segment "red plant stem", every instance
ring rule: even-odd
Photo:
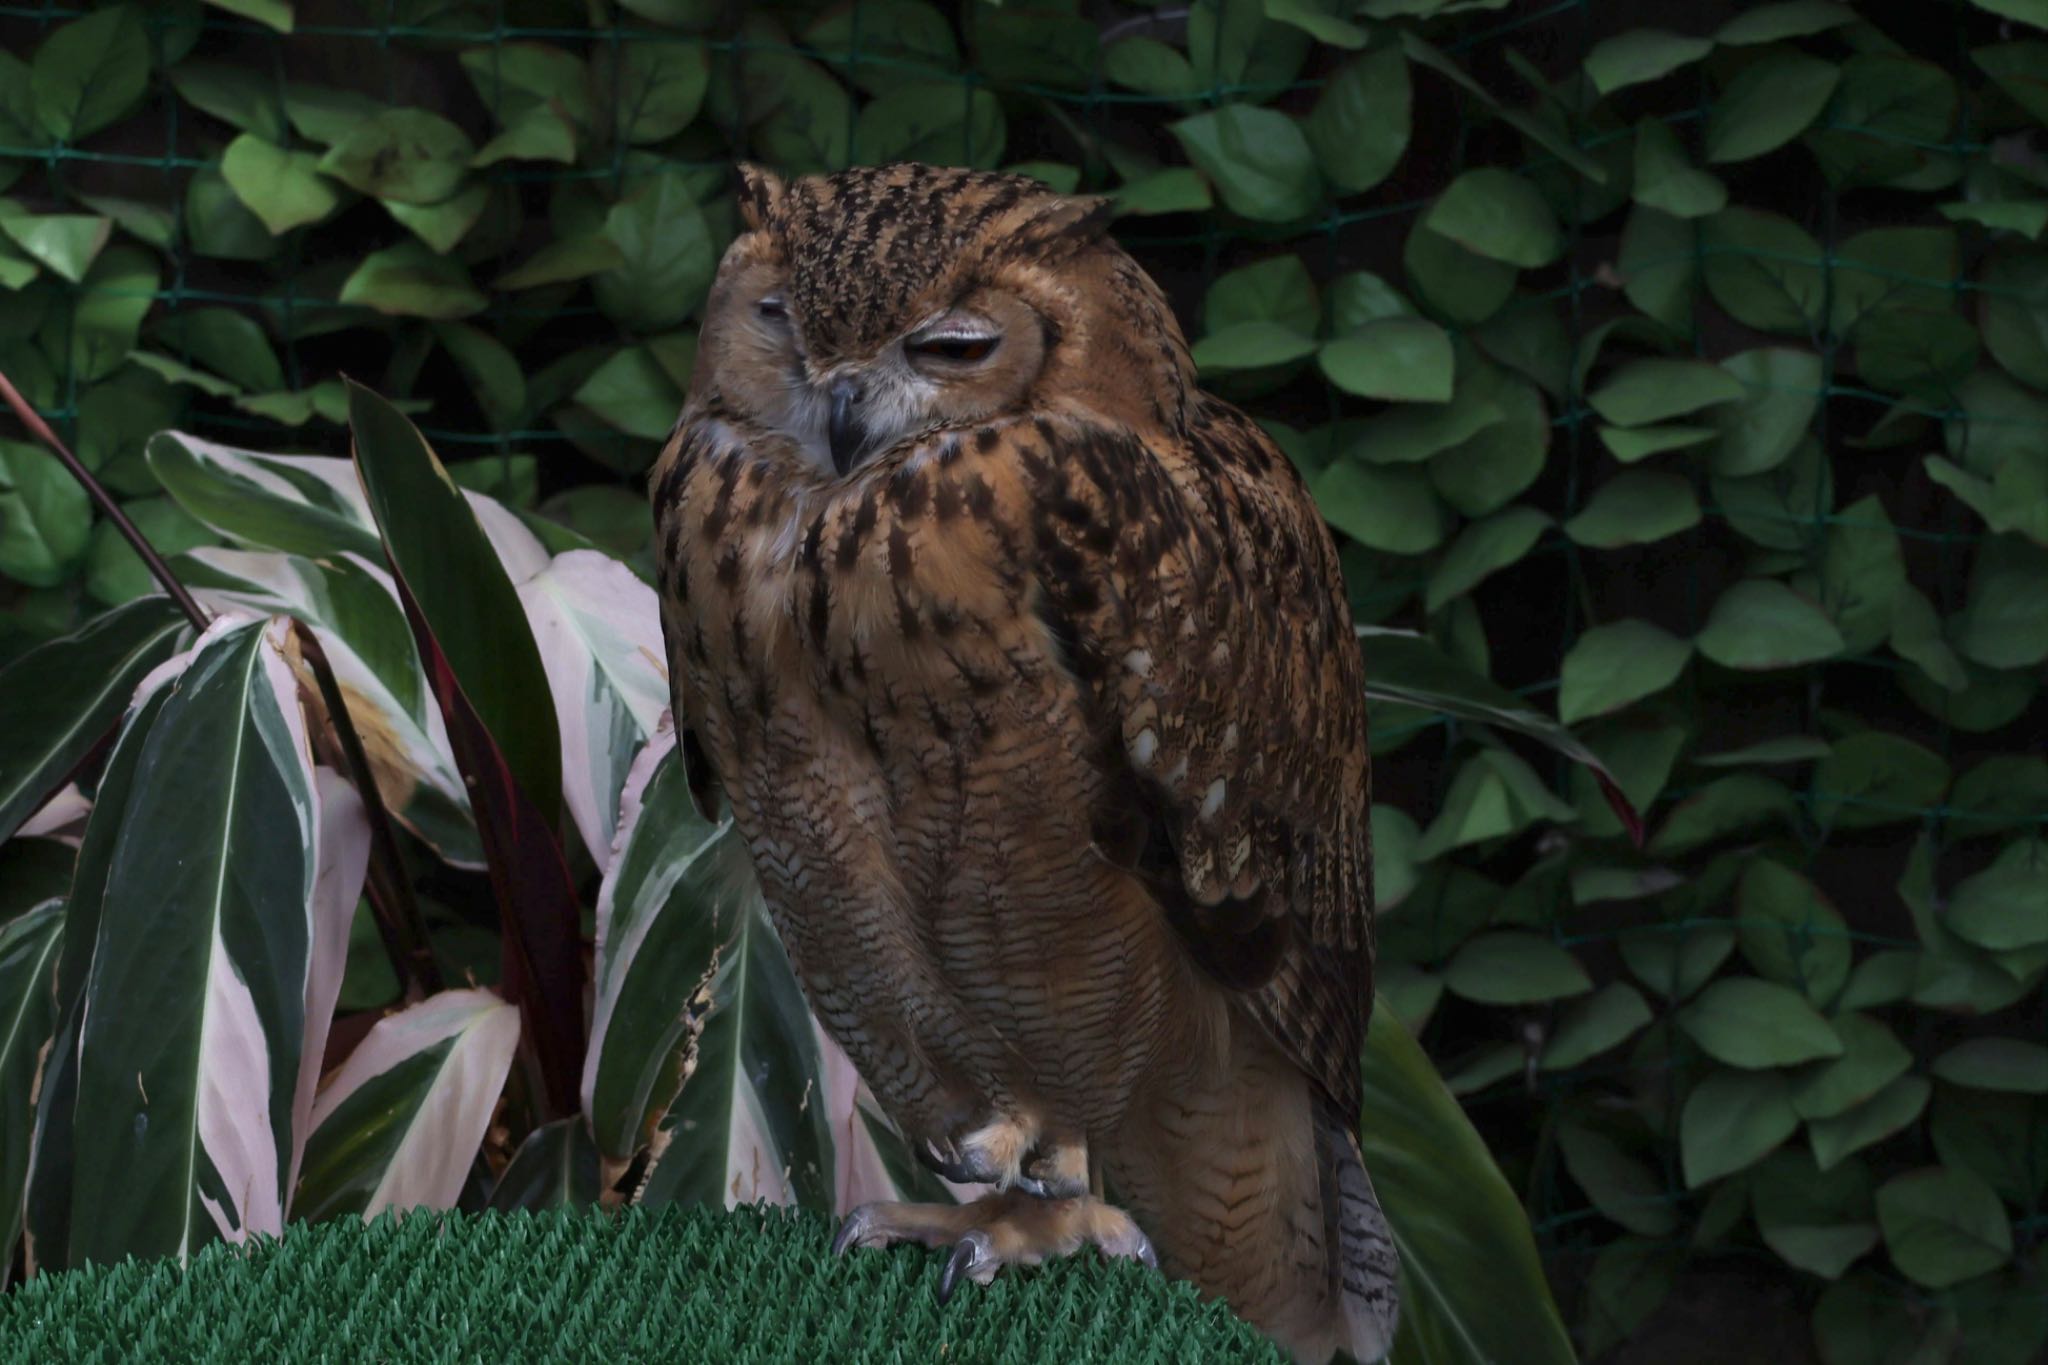
[[[359,735],[329,663],[313,631],[302,622],[295,622],[302,650],[324,699],[353,781],[364,802],[373,841],[367,888],[375,921],[408,1002],[442,988],[441,979],[386,810]],[[22,424],[57,457],[136,553],[195,630],[203,631],[211,618],[115,500],[18,391],[4,372],[0,372],[0,395]]]

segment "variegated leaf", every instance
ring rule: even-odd
[[[575,1115],[543,1124],[526,1137],[495,1185],[488,1206],[501,1211],[586,1208],[597,1205],[603,1190],[601,1163],[583,1116]]]
[[[820,1092],[834,1147],[836,1212],[843,1214],[865,1202],[880,1200],[944,1203],[979,1192],[982,1187],[956,1185],[938,1176],[915,1159],[904,1140],[884,1115],[847,1054],[813,1019],[821,1061]]]
[[[272,455],[222,445],[183,432],[165,431],[149,439],[145,456],[153,473],[186,512],[228,538],[245,545],[313,556],[330,556],[348,552],[379,560],[383,553],[376,527],[350,461],[334,457]]]
[[[170,653],[187,624],[168,600],[160,597],[132,601],[92,619],[77,632],[32,649],[0,671],[0,715],[7,719],[0,731],[0,840],[12,836],[64,783],[67,776],[114,727],[139,679]]]
[[[618,849],[600,894],[595,1006],[581,1093],[600,1151],[614,1168],[648,1145],[656,1155],[641,1194],[641,1202],[798,1202],[829,1209],[835,1180],[831,1125],[820,1092],[820,1058],[809,1010],[771,925],[732,822],[706,823],[695,809],[666,723],[636,762],[622,804]]]
[[[289,1193],[302,1070],[316,1062],[325,1030],[308,1022],[309,991],[331,1002],[338,964],[319,960],[342,945],[362,878],[367,841],[352,830],[361,812],[315,773],[288,645],[289,622],[222,618],[209,628],[144,736],[124,803],[96,809],[92,824],[115,819],[121,828],[106,872],[80,1029],[73,1131],[70,1260],[170,1254],[184,1258],[206,1241],[280,1230]],[[323,852],[336,864],[323,885]]]
[[[619,561],[597,551],[575,550],[556,556],[546,568],[517,586],[554,698],[562,744],[563,799],[600,870],[609,867],[621,794],[633,759],[652,736],[670,695],[655,591]]]
[[[211,609],[287,614],[313,628],[326,652],[376,775],[379,789],[392,814],[448,862],[461,867],[481,867],[483,857],[464,785],[455,765],[443,717],[428,688],[414,641],[388,574],[378,565],[344,554],[315,559],[269,551],[244,551],[210,547],[181,555],[176,566],[184,582]]]
[[[0,929],[0,1258],[10,1258],[22,1222],[23,1198],[34,1118],[34,1094],[42,1050],[50,1040],[55,1016],[54,976],[63,923],[63,902],[52,900],[23,914]]]
[[[29,1272],[72,1265],[70,1233],[74,1178],[73,1141],[76,1113],[78,1042],[82,1027],[88,981],[109,872],[122,828],[120,817],[133,791],[139,758],[177,678],[199,653],[196,643],[153,668],[137,686],[94,790],[98,809],[107,812],[104,818],[87,820],[75,864],[62,930],[55,999],[56,1031],[42,1069],[36,1101],[23,1210],[24,1255]]]
[[[483,1141],[519,1042],[519,1011],[488,989],[447,990],[380,1020],[319,1088],[293,1215],[314,1220],[348,1213],[370,1217],[386,1209],[453,1208]]]

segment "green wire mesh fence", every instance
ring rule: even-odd
[[[1118,202],[1118,237],[1174,294],[1206,382],[1267,421],[1338,528],[1360,623],[1423,632],[1447,662],[1568,723],[1649,817],[1650,840],[1635,849],[1581,768],[1492,726],[1377,706],[1382,991],[1423,1034],[1525,1193],[1562,1297],[1593,1354],[1626,1340],[1705,1265],[1784,1282],[1826,1361],[1880,1360],[1901,1341],[2024,1362],[2048,1339],[2048,1008],[2048,711],[2038,697],[2048,645],[2048,14],[2029,0],[1923,5],[1621,5],[1602,0],[1210,0],[1186,6],[511,0],[242,1],[131,6],[0,4],[0,364],[171,550],[203,536],[152,483],[139,442],[164,425],[264,449],[340,450],[341,372],[406,401],[462,476],[624,552],[645,550],[642,475],[682,400],[697,308],[735,222],[729,168],[746,157],[798,174],[899,157],[1010,168]],[[146,585],[32,449],[0,441],[0,571],[9,577],[10,652]]]

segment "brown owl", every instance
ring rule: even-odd
[[[1082,1248],[1141,1258],[1220,1296],[1303,1360],[1383,1354],[1396,1322],[1395,1251],[1357,1148],[1361,1040],[1372,996],[1368,761],[1361,666],[1333,544],[1294,468],[1243,413],[1197,389],[1185,340],[1158,286],[1107,235],[1103,203],[1064,198],[1023,177],[900,164],[793,181],[742,169],[744,232],[725,255],[710,297],[688,404],[653,476],[664,622],[685,761],[701,803],[728,800],[805,993],[916,1151],[940,1173],[997,1191],[964,1206],[865,1205],[845,1221],[838,1249],[911,1241],[954,1248],[939,1289]]]

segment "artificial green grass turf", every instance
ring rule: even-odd
[[[282,1238],[205,1248],[182,1272],[173,1261],[127,1262],[38,1276],[0,1299],[0,1361],[210,1362],[799,1361],[820,1365],[848,1362],[1085,1362],[1282,1361],[1273,1346],[1221,1304],[1130,1262],[1108,1263],[1090,1251],[1032,1271],[1005,1270],[986,1288],[964,1283],[944,1308],[935,1299],[944,1253],[905,1248],[830,1257],[831,1221],[816,1213],[750,1208],[734,1212],[671,1208],[606,1217],[587,1213],[429,1214],[291,1225]]]

